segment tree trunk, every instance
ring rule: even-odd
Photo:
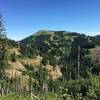
[[[29,79],[29,89],[30,97],[32,100],[32,76],[30,74]]]
[[[1,96],[4,95],[4,91],[3,84],[1,86]]]
[[[80,76],[80,45],[78,48],[78,67],[77,72],[78,70],[77,75],[78,79]]]

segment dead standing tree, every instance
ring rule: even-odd
[[[77,74],[77,78],[81,77],[80,76],[80,46],[78,46],[78,63]]]

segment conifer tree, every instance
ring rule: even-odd
[[[16,57],[17,59],[16,55],[15,50],[11,56],[11,60],[12,62],[16,62]]]
[[[0,14],[0,85],[1,91],[1,95],[3,95],[3,90],[4,92],[3,86],[4,88],[5,74],[5,67],[7,66],[6,55],[6,39],[5,30],[3,24],[2,16]]]

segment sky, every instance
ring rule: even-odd
[[[20,40],[30,35],[31,35],[40,30],[62,30],[67,31],[84,33],[88,35],[100,35],[100,0],[0,0],[0,13],[2,14],[4,22],[5,27],[7,32],[7,36],[12,39],[16,40]]]

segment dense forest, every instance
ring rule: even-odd
[[[19,41],[15,41],[7,38],[5,29],[3,23],[2,17],[0,15],[0,96],[0,100],[100,100],[100,35],[94,36],[87,36],[84,34],[78,33],[76,32],[58,31],[41,30],[34,34],[24,39]]]

